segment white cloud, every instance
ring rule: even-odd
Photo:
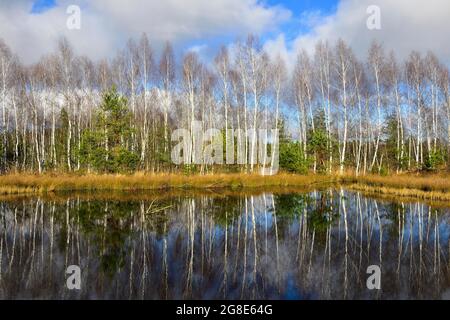
[[[196,53],[198,54],[207,49],[209,47],[205,44],[200,44],[202,45],[197,45],[191,46],[191,47],[187,49],[187,51]]]
[[[327,40],[334,43],[340,37],[350,44],[358,56],[365,57],[371,42],[375,39],[382,43],[387,50],[394,50],[398,56],[402,58],[407,57],[413,49],[425,53],[429,50],[433,51],[445,62],[450,63],[450,43],[449,39],[450,29],[450,1],[445,0],[341,0],[334,14],[324,17],[317,18],[317,13],[311,15],[312,26],[309,32],[300,35],[291,42],[283,46],[282,37],[265,44],[269,49],[276,50],[290,56],[291,59],[295,58],[297,52],[302,49],[312,52],[318,40]],[[369,30],[365,24],[369,16],[366,11],[370,5],[378,5],[381,10],[381,30]]]
[[[294,52],[289,50],[287,47],[287,43],[284,34],[280,34],[273,40],[268,40],[264,45],[264,50],[268,53],[270,58],[273,60],[279,56],[287,63],[288,70],[292,70],[294,61],[295,61],[294,56]]]
[[[58,38],[63,34],[71,41],[78,53],[87,55],[95,59],[108,56],[124,45],[128,37],[138,37],[145,31],[153,43],[159,45],[168,40],[179,43],[215,36],[236,36],[248,33],[259,33],[276,28],[281,22],[290,18],[290,12],[278,6],[268,6],[257,0],[143,0],[59,0],[57,7],[40,14],[29,14],[34,0],[0,0],[0,37],[27,62],[33,62],[41,55],[52,51]],[[81,6],[82,21],[81,30],[70,30],[66,29],[67,7],[73,4]]]
[[[193,42],[208,43],[208,39],[224,36],[244,36],[248,33],[263,34],[267,31],[276,31],[282,22],[292,19],[291,12],[279,6],[268,6],[264,0],[127,0],[57,0],[58,6],[41,14],[29,14],[34,0],[0,0],[0,37],[27,62],[36,61],[41,55],[52,51],[59,36],[64,35],[72,42],[78,53],[87,55],[95,59],[110,56],[123,46],[129,37],[139,37],[142,32],[146,32],[154,45],[159,46],[167,40],[189,47]],[[265,48],[273,56],[279,54],[293,63],[297,52],[302,49],[312,52],[318,40],[336,41],[340,37],[347,41],[359,56],[364,56],[374,38],[382,42],[387,50],[394,49],[398,56],[405,57],[413,50],[425,51],[432,50],[445,62],[450,63],[450,42],[448,38],[450,31],[450,0],[340,0],[336,12],[328,16],[323,16],[318,11],[298,13],[296,19],[301,19],[302,31],[295,39],[289,40],[281,33],[265,43]],[[66,8],[73,3],[82,7],[82,29],[70,31],[66,27]],[[366,10],[369,5],[378,5],[381,10],[381,30],[369,31],[366,26],[367,15]],[[207,48],[193,48],[205,52],[211,50],[209,43]]]

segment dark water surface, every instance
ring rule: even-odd
[[[69,195],[50,198],[0,199],[0,299],[11,299],[222,299],[450,299],[449,235],[450,209],[421,203],[391,202],[368,198],[358,193],[328,190],[301,194],[217,195],[176,195],[140,198],[136,196],[97,197]],[[66,288],[66,267],[77,264],[81,269],[81,291]],[[381,290],[368,290],[366,283],[369,276],[366,272],[369,264],[381,267]]]

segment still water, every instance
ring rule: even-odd
[[[100,196],[78,195],[63,195],[41,198],[8,198],[0,200],[0,299],[373,299],[450,299],[449,235],[450,208],[412,202],[393,202],[369,198],[357,193],[340,190],[325,190],[305,193],[282,194],[270,193],[221,195],[217,194],[119,195]],[[66,285],[66,267],[77,264],[81,271],[81,290],[69,290]],[[381,269],[381,290],[367,289],[367,268],[375,264]]]

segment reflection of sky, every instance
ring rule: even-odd
[[[299,299],[342,298],[345,263],[347,258],[348,286],[348,298],[374,298],[364,287],[367,264],[380,264],[379,255],[382,254],[382,270],[386,288],[381,298],[414,298],[418,287],[426,297],[432,297],[436,290],[450,288],[446,265],[449,250],[440,250],[440,259],[436,259],[435,239],[443,249],[448,246],[450,213],[449,209],[440,209],[436,219],[434,209],[429,216],[429,206],[422,204],[404,204],[404,231],[402,247],[399,251],[397,209],[403,206],[367,198],[352,192],[345,192],[343,198],[338,191],[321,197],[321,192],[315,192],[306,197],[297,195],[275,196],[268,194],[264,196],[247,196],[247,207],[242,197],[220,198],[178,198],[171,201],[172,207],[156,216],[148,215],[148,226],[144,230],[135,211],[141,206],[148,207],[151,201],[133,202],[121,206],[93,200],[83,204],[99,208],[109,208],[105,219],[100,214],[91,224],[100,226],[100,234],[93,234],[76,226],[79,204],[76,200],[69,201],[71,218],[69,231],[74,232],[67,243],[65,237],[67,223],[65,219],[66,203],[61,201],[56,212],[54,229],[55,243],[64,243],[63,247],[53,245],[53,260],[36,258],[32,270],[54,270],[60,272],[67,258],[72,259],[80,254],[82,265],[89,265],[89,278],[96,287],[95,296],[99,298],[121,292],[127,295],[130,279],[135,282],[137,299],[142,279],[142,260],[146,257],[148,277],[148,298],[160,298],[165,263],[167,263],[170,293],[172,298],[186,298],[184,292],[189,274],[196,298],[223,298],[224,269],[228,272],[227,298],[258,298],[281,299]],[[52,204],[30,200],[27,204],[0,202],[0,214],[5,215],[6,233],[8,239],[13,239],[15,229],[25,233],[23,240],[16,242],[28,257],[30,248],[39,248],[39,256],[47,257],[49,253],[49,218]],[[341,213],[332,223],[329,241],[327,230],[315,230],[302,219],[304,205],[301,199],[307,199],[307,217],[319,214],[317,210],[320,204],[326,207],[332,205],[335,215]],[[113,255],[123,249],[123,263],[115,272],[114,279],[100,285],[95,281],[104,281],[99,277],[105,252]],[[286,201],[283,208],[299,205],[302,209],[290,207],[300,214],[294,217],[287,214],[275,217],[278,208],[283,207],[281,201]],[[17,274],[30,269],[29,263],[16,259],[12,269]],[[436,267],[440,270],[440,288],[433,285]],[[3,258],[8,261],[7,252],[12,252],[12,240],[7,242],[8,250],[3,250]],[[96,247],[105,236],[109,239],[104,250]],[[345,236],[344,207],[347,213],[348,243]],[[42,275],[37,273],[38,285],[42,287]],[[415,278],[418,270],[427,277]],[[380,230],[384,235],[380,253]],[[3,279],[18,279],[5,273]],[[129,274],[132,251],[133,273]],[[166,233],[162,232],[162,221],[166,222]],[[193,264],[191,274],[187,269],[191,260]],[[14,212],[24,219],[15,221]],[[233,210],[229,214],[225,221],[225,210]],[[52,267],[38,264],[52,262]],[[115,213],[127,218],[114,218]],[[400,276],[396,271],[400,260]],[[106,220],[109,227],[102,229]],[[327,290],[331,290],[331,296],[326,295]],[[255,269],[255,246],[257,252]],[[246,289],[241,291],[243,281]],[[423,260],[419,264],[421,251]],[[381,222],[380,229],[377,208]],[[441,263],[437,267],[432,263]],[[39,227],[32,225],[37,222]]]

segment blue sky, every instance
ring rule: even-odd
[[[304,23],[304,15],[308,13],[318,14],[322,16],[334,13],[339,0],[258,0],[257,3],[262,6],[267,8],[276,7],[282,7],[290,12],[290,19],[286,20],[281,23],[274,29],[268,30],[259,34],[260,38],[263,43],[273,38],[282,33],[286,39],[291,40],[295,39],[300,33],[309,33],[309,26]],[[183,47],[192,48],[202,51],[203,55],[209,55],[221,45],[232,42],[236,39],[236,34],[224,32],[223,34],[217,34],[201,37],[196,37],[193,39],[187,39],[183,43]],[[30,10],[30,14],[35,15],[41,15],[53,8],[58,7],[58,0],[34,0],[33,4]],[[76,0],[72,3],[77,4]]]
[[[314,11],[319,10],[325,13],[330,13],[335,10],[338,0],[267,0],[263,2],[270,6],[280,5],[292,11],[295,15],[299,15],[305,11]],[[57,5],[55,0],[35,0],[32,8],[31,12],[36,13],[40,13],[45,11]]]
[[[450,61],[450,43],[447,38],[450,33],[450,1],[446,0],[321,0],[107,0],[0,0],[0,37],[26,62],[35,62],[41,56],[54,50],[57,39],[62,36],[67,37],[78,54],[86,55],[94,59],[109,58],[122,48],[130,37],[137,38],[145,31],[156,51],[167,41],[171,41],[179,52],[196,49],[202,57],[211,57],[220,45],[228,45],[238,38],[243,39],[249,34],[257,34],[268,54],[280,54],[292,62],[299,50],[313,51],[316,43],[322,39],[333,43],[341,37],[352,47],[357,55],[364,55],[374,38],[382,43],[388,51],[394,49],[400,58],[407,57],[412,50],[424,51],[433,50],[439,57]],[[74,31],[67,28],[67,8],[71,5],[80,5],[82,17],[82,28]],[[370,31],[367,27],[367,8],[374,4],[380,7],[381,12],[382,30]]]
[[[32,13],[37,14],[44,12],[49,9],[55,6],[56,6],[56,4],[55,0],[36,0],[33,4],[31,11]]]
[[[299,32],[308,32],[309,30],[302,21],[303,14],[308,13],[317,13],[323,15],[323,16],[331,14],[335,11],[339,0],[262,0],[260,3],[267,6],[281,6],[291,11],[292,15],[292,18],[280,25],[278,32],[283,32],[289,40],[290,39],[295,38]],[[35,14],[41,14],[57,6],[56,0],[35,0],[31,9],[30,13]],[[217,42],[228,39],[226,36],[221,39],[210,39],[205,39],[209,42],[213,45]],[[274,33],[269,33],[260,35],[263,40],[268,37],[269,37]],[[202,42],[197,40],[191,43],[194,44]]]
[[[292,11],[295,15],[299,15],[303,12],[308,11],[315,11],[319,10],[324,13],[328,14],[335,11],[338,1],[339,0],[268,0],[264,1],[269,5],[281,5]]]
[[[291,39],[297,37],[299,33],[303,32],[304,33],[309,31],[308,26],[305,26],[303,16],[309,13],[316,13],[325,16],[331,14],[336,11],[338,0],[272,0],[268,0],[264,2],[271,6],[280,5],[288,9],[292,12],[292,18],[287,22],[281,25],[281,31],[285,34],[286,38]]]

